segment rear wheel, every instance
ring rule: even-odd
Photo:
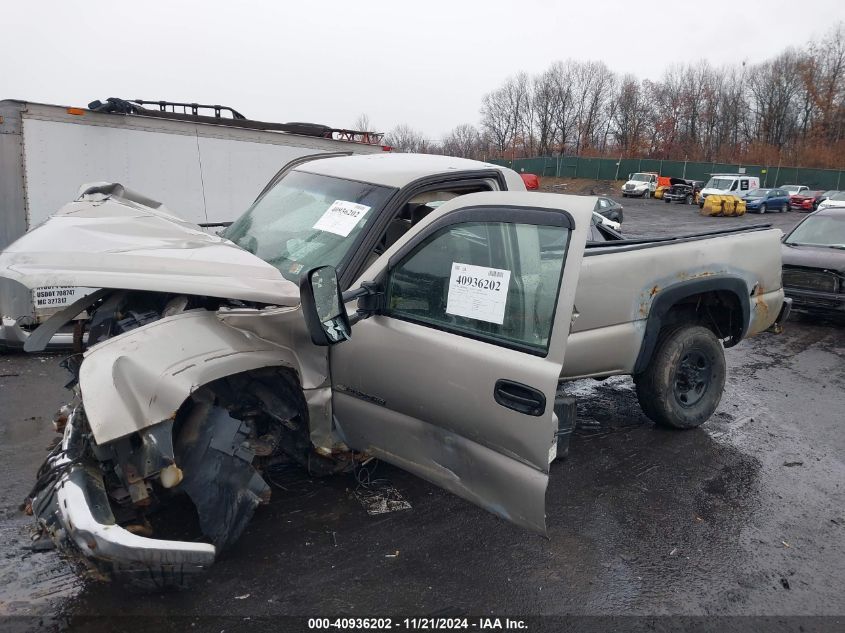
[[[789,203],[785,203],[782,208],[781,211],[782,212],[788,212],[790,211],[790,207]]]
[[[666,204],[667,202],[667,204],[671,202],[670,199],[665,196],[665,193],[663,199]]]
[[[643,412],[658,425],[672,428],[687,429],[697,427],[710,418],[720,401],[726,377],[726,366],[721,343],[709,329],[698,325],[686,325],[666,330],[661,336],[654,354],[646,370],[635,377],[636,393]]]

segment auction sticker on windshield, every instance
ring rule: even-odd
[[[332,233],[346,238],[371,207],[362,204],[341,200],[335,200],[313,226],[314,229]]]
[[[458,316],[484,321],[501,325],[503,323],[511,271],[459,263],[453,263],[451,273],[447,301],[446,313]]]

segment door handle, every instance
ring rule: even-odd
[[[494,389],[494,399],[500,405],[527,415],[540,416],[546,411],[546,397],[541,391],[517,382],[505,379],[501,379],[496,382]]]

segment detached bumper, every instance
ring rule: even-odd
[[[33,501],[33,511],[57,546],[82,562],[125,582],[151,588],[159,588],[185,585],[191,575],[201,572],[215,561],[216,548],[211,544],[150,539],[134,534],[115,524],[100,472],[74,463],[56,484],[43,490]]]

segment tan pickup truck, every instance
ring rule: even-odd
[[[176,217],[157,203],[114,184],[85,187],[78,198],[0,254],[0,277],[33,288],[49,285],[101,288],[52,317],[27,339],[27,349],[36,350],[75,317],[75,339],[85,354],[69,358],[76,398],[58,419],[64,437],[41,468],[29,503],[45,534],[69,552],[104,571],[139,584],[176,585],[213,562],[218,551],[238,538],[255,510],[271,493],[260,473],[278,461],[295,461],[314,474],[340,473],[373,456],[406,469],[530,530],[545,532],[545,496],[550,463],[565,450],[574,417],[572,399],[559,397],[560,382],[577,378],[632,374],[644,412],[658,424],[688,429],[706,421],[719,403],[726,377],[723,348],[772,327],[787,308],[780,282],[780,232],[764,227],[649,240],[627,240],[594,222],[595,198],[526,192],[517,173],[494,165],[444,157],[395,154],[300,161],[281,170],[247,212],[218,237]],[[188,542],[157,539],[147,518],[186,494],[196,506],[204,539]]]

